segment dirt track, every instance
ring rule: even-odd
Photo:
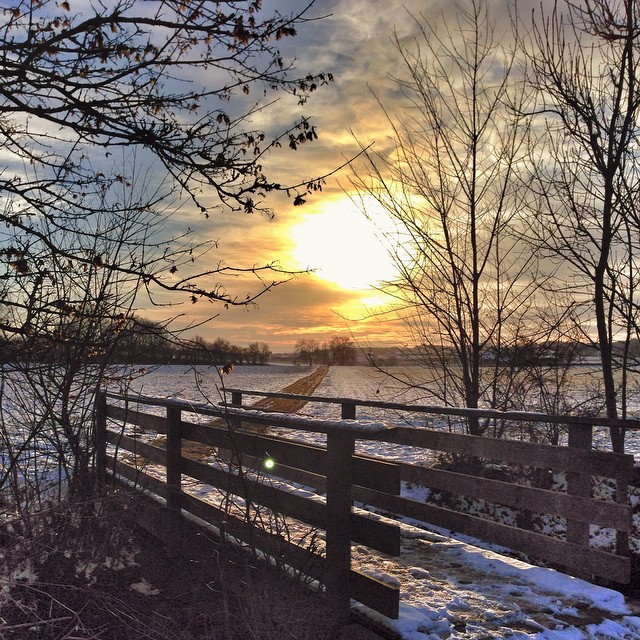
[[[329,366],[319,366],[314,372],[302,378],[282,389],[280,393],[286,393],[304,395],[311,395],[320,384],[328,372]],[[255,403],[252,408],[268,411],[274,411],[290,413],[295,413],[305,406],[306,402],[302,400],[298,400],[282,398],[265,398]]]
[[[328,372],[329,366],[319,366],[314,372],[298,380],[282,389],[280,393],[287,393],[303,395],[311,395],[322,381]],[[251,408],[267,411],[295,413],[305,406],[306,402],[300,400],[281,398],[264,398],[251,405]],[[213,450],[210,446],[191,441],[183,441],[182,448],[183,455],[200,460],[205,459],[212,454]],[[241,425],[243,429],[257,433],[266,433],[269,428],[245,422]],[[222,419],[215,419],[209,424],[217,426],[223,426],[228,423]],[[163,437],[157,442],[165,442]]]

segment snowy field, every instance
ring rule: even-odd
[[[215,367],[194,367],[169,365],[151,368],[147,374],[132,381],[130,391],[154,397],[176,397],[200,403],[207,402],[216,403],[224,399],[224,388],[276,392],[314,371],[317,367],[286,365],[249,366],[236,366],[229,375],[221,375]],[[319,396],[433,405],[439,404],[436,398],[423,389],[408,389],[384,374],[367,366],[330,367],[329,372],[313,395]],[[423,426],[426,419],[424,414],[393,413],[388,410],[369,407],[358,407],[357,418],[371,420],[384,420],[400,424]],[[595,392],[598,383],[593,371],[585,367],[579,367],[573,377],[576,395],[581,398]],[[336,419],[340,417],[340,406],[322,403],[309,403],[302,412],[313,416]],[[626,438],[626,452],[635,456],[640,465],[640,429],[636,432],[628,432]],[[609,437],[606,429],[595,429],[594,434],[594,447],[605,450],[609,449]],[[640,396],[635,403],[630,403],[632,415],[640,417]],[[445,420],[430,417],[429,427],[445,426]],[[248,396],[243,401],[248,404],[260,398]],[[360,451],[375,455],[373,451],[362,445]],[[393,373],[407,372],[407,368],[398,368]],[[384,454],[395,458],[396,454],[389,450]],[[399,454],[411,455],[410,451],[403,451]],[[418,368],[415,375],[420,375]]]
[[[401,586],[400,619],[393,621],[380,617],[382,622],[401,634],[403,640],[440,640],[451,639],[486,640],[501,638],[551,640],[640,640],[640,616],[636,616],[621,593],[501,555],[498,549],[484,548],[468,539],[451,537],[449,532],[426,527],[420,523],[402,522],[402,554],[399,559],[382,556],[356,544],[353,550],[353,562],[361,571]],[[220,376],[214,368],[194,370],[187,367],[160,367],[144,377],[132,382],[130,389],[150,396],[177,397],[200,403],[221,401],[224,387],[268,391],[278,391],[316,368],[271,365],[263,367],[236,367],[229,376]],[[402,392],[380,374],[367,367],[333,367],[314,394],[319,396],[411,402],[411,396]],[[304,412],[320,417],[339,417],[339,407],[316,403],[306,405]],[[380,419],[380,409],[361,408],[357,416],[364,419]],[[410,460],[412,452],[399,450],[392,453]],[[409,416],[408,421],[424,424],[424,416]],[[426,405],[431,401],[423,395],[416,400]],[[389,451],[372,451],[368,453],[389,456]],[[636,438],[631,438],[631,447],[637,454]]]

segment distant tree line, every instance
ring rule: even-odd
[[[314,339],[301,339],[296,343],[294,351],[294,358],[296,361],[308,363],[310,366],[315,363],[319,364],[334,365],[354,365],[357,361],[357,350],[351,338],[342,336],[337,336],[332,338],[327,342],[321,343]]]
[[[226,363],[237,364],[264,365],[269,362],[272,352],[267,344],[262,342],[254,342],[245,347],[234,345],[225,339],[219,338],[209,342],[198,336],[186,344],[181,345],[182,351],[176,354],[177,358],[188,356],[190,363],[197,364]]]
[[[124,363],[129,364],[240,364],[263,365],[269,362],[272,352],[267,344],[259,342],[252,343],[246,347],[235,345],[220,337],[210,342],[199,336],[192,339],[178,339],[175,333],[162,324],[134,316],[130,318],[121,318],[105,324],[98,340],[82,334],[79,330],[80,323],[68,323],[64,332],[53,335],[44,334],[32,338],[27,349],[23,340],[4,337],[0,343],[0,362],[5,363],[28,360],[32,362],[51,363],[67,363],[79,347],[83,349],[88,361],[106,361],[112,364]]]

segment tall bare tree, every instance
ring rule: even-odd
[[[527,119],[519,114],[526,95],[514,80],[515,54],[502,46],[502,34],[496,33],[485,1],[472,0],[458,4],[455,27],[448,21],[413,17],[419,36],[410,42],[395,35],[394,43],[403,63],[404,75],[395,79],[407,102],[407,109],[398,117],[385,110],[393,135],[390,146],[377,154],[368,153],[369,171],[353,180],[358,194],[375,197],[396,225],[395,237],[388,237],[399,276],[383,286],[393,297],[410,333],[410,342],[423,346],[406,354],[433,368],[435,379],[428,390],[446,405],[509,407],[509,396],[494,369],[485,365],[499,362],[507,346],[522,338],[527,310],[534,305],[534,265],[530,252],[515,240],[513,232],[517,227],[523,204],[517,166],[527,156]],[[468,429],[475,434],[483,433],[484,426],[472,420]]]
[[[542,10],[533,26],[529,51],[532,73],[530,80],[538,92],[544,123],[544,143],[537,162],[535,179],[538,213],[531,228],[540,248],[551,258],[562,261],[568,268],[572,294],[582,304],[584,335],[599,351],[607,417],[625,417],[631,339],[638,337],[638,284],[637,265],[640,235],[638,200],[640,193],[640,159],[638,152],[640,125],[640,4],[635,0],[587,0],[583,3],[555,3],[549,14]],[[614,427],[611,438],[614,451],[624,451],[624,431]]]

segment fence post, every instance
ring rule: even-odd
[[[106,394],[105,390],[98,390],[96,395],[95,418],[95,432],[94,436],[95,458],[95,468],[97,479],[100,484],[104,484],[106,473],[106,409],[107,405]]]
[[[348,619],[350,611],[351,534],[352,490],[352,458],[354,451],[354,436],[349,433],[332,432],[327,435],[327,490],[326,495],[327,513],[326,530],[327,592],[336,609],[336,614],[343,622]]]
[[[181,410],[178,408],[169,404],[166,411],[167,423],[166,458],[167,507],[171,509],[181,510],[181,476],[182,472],[181,451]]]
[[[232,395],[231,406],[238,407],[242,408],[242,401],[243,395],[242,391],[233,391]],[[241,421],[239,417],[233,416],[229,419],[230,425],[234,429],[239,429],[241,426]],[[240,456],[240,452],[238,450],[237,455]]]
[[[343,402],[341,405],[341,415],[342,419],[355,419],[356,415],[356,403],[351,403]]]
[[[592,478],[590,465],[582,472],[569,472],[567,476],[567,493],[571,495],[590,498],[592,493]],[[568,447],[589,451],[592,447],[592,426],[583,424],[570,424],[568,434]],[[588,522],[581,522],[573,520],[567,520],[567,541],[585,547],[589,547],[590,526]],[[572,575],[583,578],[589,576],[588,572],[580,572],[572,571]]]

